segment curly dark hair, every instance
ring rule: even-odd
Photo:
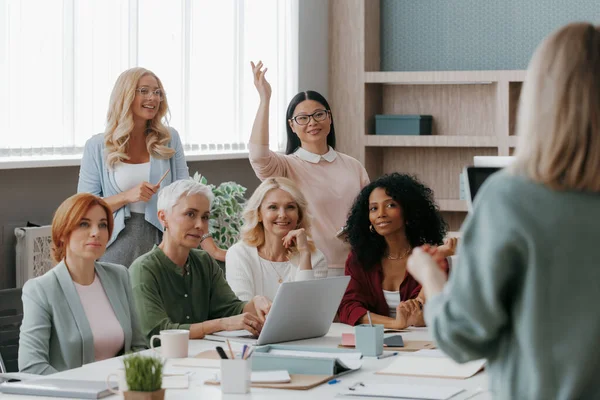
[[[405,223],[405,230],[408,241],[413,248],[424,244],[441,245],[449,227],[442,217],[438,207],[434,200],[433,191],[422,183],[414,176],[396,173],[382,176],[363,188],[355,200],[350,212],[346,223],[348,239],[353,251],[364,268],[368,269],[381,262],[387,247],[384,237],[370,231],[369,208],[369,197],[375,188],[381,188],[400,205]]]

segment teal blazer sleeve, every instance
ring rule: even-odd
[[[95,361],[93,335],[86,315],[73,282],[65,264],[62,262],[42,276],[28,281],[23,288],[23,301],[24,315],[20,335],[18,364],[21,372],[46,375],[78,367]],[[123,352],[136,351],[145,348],[144,340],[139,325],[127,270],[123,266],[106,263],[96,263],[95,269],[117,318],[123,330],[125,339]]]

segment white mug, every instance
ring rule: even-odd
[[[160,339],[161,343],[161,349],[160,354],[165,358],[188,358],[189,331],[187,330],[173,329],[175,330],[162,330],[159,335],[153,335],[150,339],[150,345],[151,349],[158,353],[157,349],[155,349],[154,344],[155,339]]]
[[[125,374],[125,369],[121,368],[115,372],[111,373],[107,376],[106,381],[108,389],[111,393],[116,394],[123,395],[124,391],[128,391],[128,387]],[[114,386],[111,383],[111,377],[116,377],[118,384],[118,390],[114,390]]]

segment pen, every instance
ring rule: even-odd
[[[156,186],[159,186],[165,178],[170,171],[170,167],[163,175],[157,183]]]
[[[221,359],[228,359],[228,358],[225,352],[222,347],[218,346],[217,345],[216,350],[219,355]]]
[[[226,342],[229,348],[230,354],[231,355],[231,359],[235,359],[235,356],[233,352],[232,348],[228,339],[227,338]]]
[[[385,353],[378,356],[377,355],[377,359],[382,359],[398,355],[398,352],[395,352],[391,353]]]
[[[243,359],[246,357],[244,357],[247,350],[248,350],[248,346],[244,344],[242,349],[241,358]]]
[[[372,328],[373,326],[371,318],[370,313],[367,309],[367,316],[369,323],[369,324]]]
[[[330,385],[331,385],[341,382],[341,380],[339,379],[335,379],[331,380],[327,383]]]
[[[253,354],[254,350],[254,348],[253,348],[249,350],[246,355],[244,359],[246,360]]]

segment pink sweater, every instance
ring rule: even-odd
[[[338,268],[343,269],[350,250],[349,245],[336,237],[336,232],[345,225],[348,213],[356,197],[362,188],[369,183],[369,177],[364,167],[355,159],[349,156],[332,150],[326,155],[328,160],[322,158],[316,163],[307,160],[307,157],[300,157],[298,152],[288,155],[278,154],[269,150],[268,146],[249,143],[249,156],[250,162],[258,178],[262,180],[272,177],[287,177],[295,182],[306,198],[309,205],[309,212],[312,217],[312,237],[317,248],[323,252],[327,260],[329,268]],[[302,150],[307,155],[318,160],[318,156]]]

